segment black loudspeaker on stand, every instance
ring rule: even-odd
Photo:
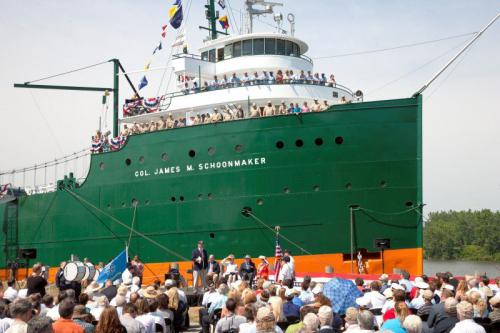
[[[381,251],[382,267],[382,273],[385,273],[384,260],[384,250],[390,248],[390,239],[386,238],[382,239],[382,238],[378,239],[375,239],[374,242],[374,247],[380,250]]]
[[[36,259],[37,255],[37,250],[36,248],[32,248],[30,249],[20,249],[19,252],[19,257],[26,260],[26,278],[28,278],[29,262],[30,259]]]

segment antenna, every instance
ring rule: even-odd
[[[287,16],[287,20],[289,21],[290,25],[290,34],[293,38],[295,31],[295,18],[294,14],[290,13]]]
[[[274,6],[283,6],[282,3],[273,2],[262,0],[245,0],[246,8],[246,33],[253,33],[253,16],[256,16],[268,14],[274,14]],[[265,7],[260,9],[259,9],[253,7],[258,6]]]

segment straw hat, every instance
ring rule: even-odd
[[[100,290],[101,289],[101,285],[95,281],[94,281],[90,283],[85,290],[85,293],[90,294],[94,293]]]
[[[144,297],[147,298],[156,298],[158,295],[159,294],[157,290],[152,286],[148,286],[144,292],[143,293]]]
[[[264,260],[266,260],[266,257],[263,255],[261,255],[257,258]]]

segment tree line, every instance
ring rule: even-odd
[[[480,261],[500,261],[500,212],[493,212],[487,209],[478,211],[458,211],[434,212],[429,214],[429,218],[424,225],[423,233],[424,235],[424,257],[427,259],[440,259],[447,260],[454,259]]]

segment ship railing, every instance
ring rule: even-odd
[[[222,59],[218,59],[214,58],[213,60],[210,60],[206,58],[196,54],[188,53],[179,53],[172,55],[173,60],[174,59],[186,58],[193,59],[203,61],[209,63],[215,63],[237,58],[246,57],[256,56],[255,54],[249,55],[243,55],[241,56]],[[290,57],[300,58],[312,64],[313,64],[313,59],[308,56],[304,54],[297,55],[292,53],[293,54],[288,55]],[[276,56],[276,54],[261,54],[264,56],[272,56],[272,55]],[[287,55],[277,55],[280,56],[287,56]]]
[[[90,164],[90,157],[91,153],[90,148],[86,148],[77,152],[49,161],[22,168],[5,171],[0,171],[0,184],[11,184],[11,187],[25,194],[30,195],[53,192],[57,190],[57,181],[64,178],[65,175],[73,174],[78,183],[83,183],[89,170]]]
[[[196,94],[200,94],[219,90],[234,89],[245,87],[262,86],[273,86],[296,85],[318,86],[340,90],[354,97],[355,93],[352,90],[345,86],[337,83],[331,84],[325,83],[307,82],[307,80],[303,80],[284,83],[270,82],[262,82],[261,80],[257,80],[251,84],[239,83],[229,83],[224,86],[214,86],[190,88],[179,91],[169,93],[158,97],[158,105],[150,106],[142,102],[145,100],[131,100],[123,106],[123,117],[126,118],[143,114],[167,111],[171,103],[173,98]],[[358,99],[354,99],[355,102]]]

